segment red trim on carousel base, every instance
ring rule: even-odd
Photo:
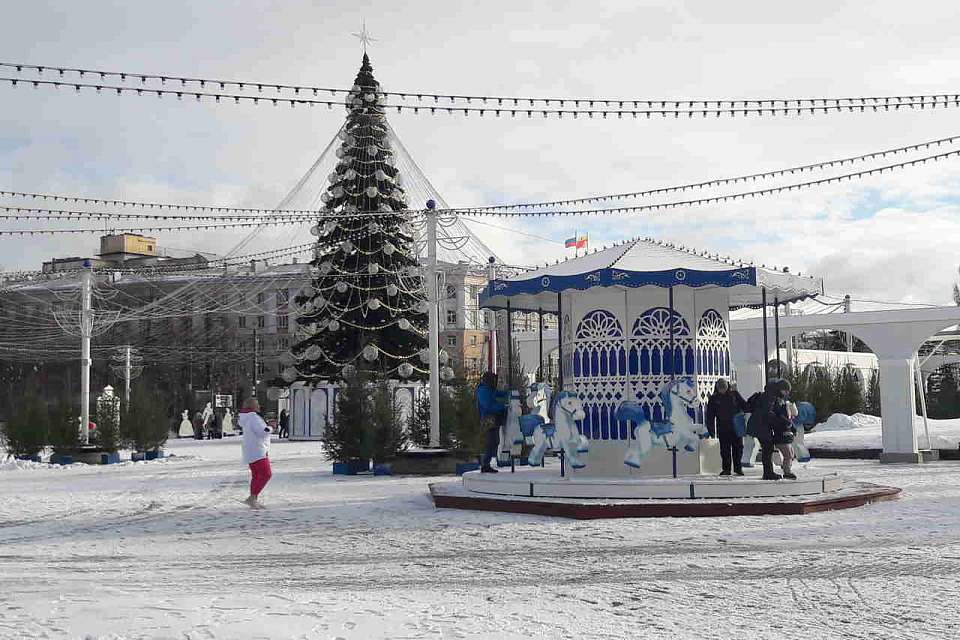
[[[803,515],[833,510],[854,508],[877,502],[898,499],[901,488],[865,483],[854,483],[829,497],[815,496],[795,498],[779,501],[755,499],[695,500],[686,501],[653,499],[627,500],[585,500],[492,496],[465,491],[459,483],[446,483],[429,484],[431,496],[437,508],[446,508],[528,514],[579,519],[678,517],[718,517],[772,515]]]

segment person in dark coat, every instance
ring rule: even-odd
[[[719,379],[715,384],[715,389],[708,401],[706,409],[706,424],[710,437],[719,437],[722,466],[721,476],[730,476],[732,462],[733,472],[740,476],[744,475],[741,464],[743,449],[742,437],[735,432],[734,417],[747,409],[747,403],[736,389],[725,379]]]
[[[482,376],[476,391],[476,398],[481,424],[485,432],[485,443],[481,469],[481,473],[495,473],[498,471],[490,466],[491,459],[496,457],[501,425],[504,423],[507,407],[502,394],[497,391],[497,374],[487,371]]]
[[[747,402],[748,409],[751,413],[746,432],[758,440],[761,446],[761,459],[763,467],[763,480],[779,480],[783,478],[773,470],[772,456],[775,449],[775,443],[781,433],[790,429],[791,425],[787,416],[786,403],[791,387],[789,381],[782,379],[773,379],[768,381],[763,392],[754,394]]]
[[[289,438],[289,415],[286,409],[283,409],[280,414],[279,419],[279,431],[278,438]]]

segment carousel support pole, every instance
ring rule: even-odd
[[[428,200],[426,204],[427,240],[427,296],[429,304],[428,323],[429,336],[428,340],[429,352],[430,429],[430,446],[437,449],[440,445],[440,420],[439,339],[439,299],[437,287],[437,216],[434,210],[436,203],[432,200]]]
[[[562,294],[558,290],[557,297],[557,320],[558,342],[558,381],[556,393],[563,391],[564,387],[563,364],[563,333],[562,298]]]
[[[507,355],[508,373],[507,378],[509,390],[512,392],[514,388],[513,350],[512,335],[512,316],[511,301],[507,299],[506,306],[506,333],[508,345],[507,346]]]
[[[668,292],[669,314],[668,322],[669,332],[670,375],[671,381],[675,380],[675,356],[674,351],[675,345],[674,326],[673,317],[675,312],[674,307],[674,287],[670,286]],[[677,460],[678,450],[675,442],[669,449],[672,455],[672,470],[674,479],[678,477],[678,469]]]
[[[778,298],[774,297],[774,320],[776,349],[777,365],[777,377],[782,379],[782,366],[781,357],[780,340],[779,319]]]
[[[674,342],[674,325],[673,321],[674,309],[674,290],[673,286],[670,286],[668,291],[669,313],[668,323],[669,331],[670,374],[671,382],[675,377],[675,365]]]
[[[538,382],[545,382],[543,350],[543,312],[542,308],[538,308],[538,327],[539,349],[539,368],[537,378]]]
[[[768,368],[768,333],[767,310],[767,300],[766,289],[764,286],[761,290],[763,340],[763,356],[764,378],[764,384],[767,384],[769,375]]]

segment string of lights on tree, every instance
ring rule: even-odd
[[[378,88],[355,85],[350,89],[269,82],[231,80],[157,74],[0,62],[0,67],[15,70],[21,77],[1,77],[0,82],[9,82],[13,87],[21,85],[67,87],[79,92],[84,89],[122,94],[187,97],[195,100],[226,101],[295,106],[349,106],[355,92],[369,90],[383,108],[416,113],[451,113],[487,115],[579,117],[640,116],[678,117],[795,115],[840,112],[874,112],[907,109],[960,107],[960,94],[935,94],[835,97],[687,98],[632,98],[505,96],[414,91],[384,91]],[[121,82],[113,85],[79,81],[88,77]],[[65,80],[42,80],[50,74]],[[209,86],[221,91],[201,91]],[[318,99],[322,95],[332,96],[330,100]],[[387,104],[387,98],[402,101]],[[244,91],[256,91],[255,95],[243,94]],[[67,77],[77,77],[77,81],[69,81]],[[24,78],[24,73],[38,77]],[[223,93],[230,90],[242,93]]]

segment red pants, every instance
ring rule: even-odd
[[[250,485],[250,494],[257,497],[272,477],[271,465],[268,457],[266,457],[249,464],[252,475]]]

